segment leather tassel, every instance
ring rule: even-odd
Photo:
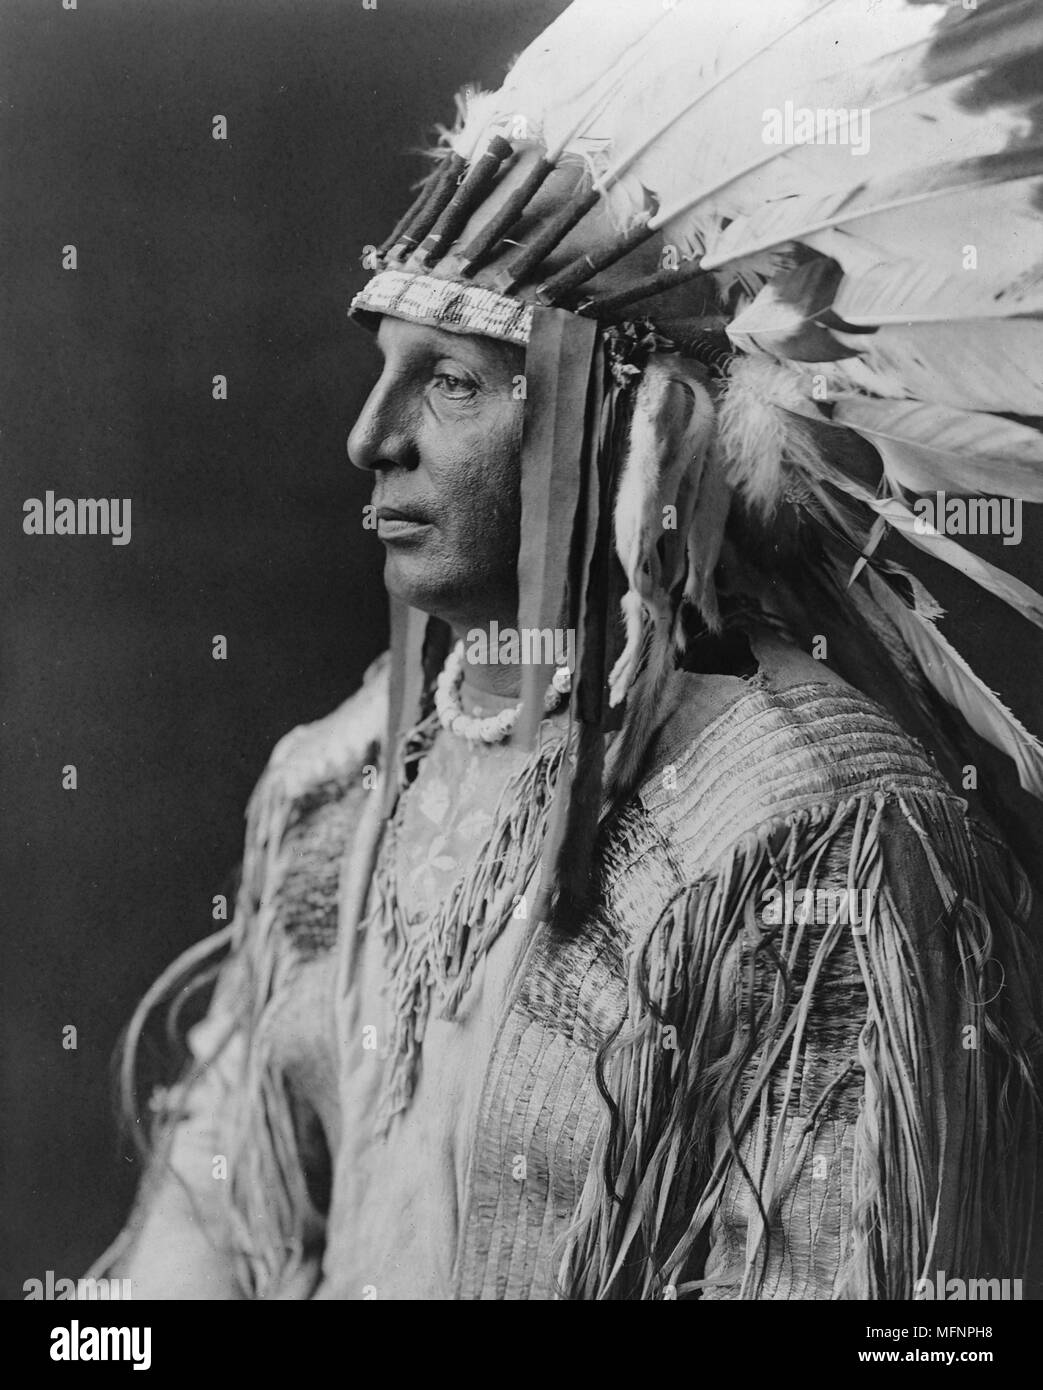
[[[615,557],[612,515],[618,468],[619,446],[616,409],[618,388],[610,386],[603,396],[594,428],[590,431],[591,449],[588,465],[588,487],[587,530],[577,591],[578,669],[574,700],[579,719],[604,731],[617,729],[622,721],[622,710],[611,710],[606,699],[607,674],[610,669],[610,615],[618,611],[613,601],[619,567]]]
[[[424,685],[424,651],[430,619],[428,615],[392,597],[390,601],[391,665],[389,684],[388,733],[384,773],[383,813],[385,817],[391,813],[400,790],[396,774],[401,739],[417,719],[421,695]]]
[[[577,736],[573,737],[574,723],[570,730],[570,742],[575,744],[574,750],[563,761],[558,774],[541,853],[541,876],[532,911],[533,921],[549,923],[552,929],[575,929],[590,905],[593,850],[600,821],[605,742],[599,727],[579,723]]]
[[[549,920],[555,928],[574,929],[590,905],[594,848],[602,812],[605,741],[606,632],[612,553],[611,517],[614,480],[614,394],[605,392],[605,357],[599,351],[587,401],[582,468],[582,485],[569,559],[567,620],[577,631],[577,659],[569,736],[573,751],[560,770],[542,855],[543,869],[535,910],[536,920]]]
[[[521,530],[518,565],[520,628],[554,628],[562,622],[569,563],[583,472],[582,463],[586,420],[575,403],[588,398],[598,337],[597,325],[563,311],[535,307],[525,369],[528,399],[522,443]],[[525,666],[522,675],[523,708],[513,734],[520,747],[533,748],[543,716],[543,697],[554,666]]]
[[[590,904],[594,847],[602,809],[605,756],[604,716],[609,713],[606,700],[606,631],[609,612],[609,579],[612,556],[611,518],[614,459],[612,435],[612,395],[597,391],[588,399],[582,516],[575,532],[570,576],[568,621],[577,629],[577,660],[572,707],[573,726],[578,729],[574,759],[568,761],[559,776],[560,805],[556,799],[543,856],[544,865],[545,915],[558,929],[575,929]]]

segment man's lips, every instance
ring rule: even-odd
[[[428,518],[420,509],[411,507],[400,507],[378,506],[376,511],[378,536],[383,540],[407,537],[427,527],[431,524]]]

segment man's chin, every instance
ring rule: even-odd
[[[388,594],[402,603],[435,615],[452,610],[452,598],[457,596],[457,585],[447,585],[445,579],[431,563],[429,558],[425,561],[417,552],[389,548],[385,558],[383,579]]]
[[[478,574],[432,562],[432,557],[423,558],[417,550],[394,551],[389,548],[385,558],[384,585],[391,597],[418,610],[443,619],[453,625],[483,623],[489,615],[505,611],[509,608],[510,579],[482,572]]]

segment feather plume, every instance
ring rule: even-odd
[[[818,0],[764,6],[759,0],[742,0],[722,10],[706,5],[689,5],[672,29],[661,30],[662,52],[651,52],[628,86],[626,109],[610,109],[593,129],[619,152],[602,179],[602,187],[623,183],[636,209],[650,192],[660,204],[652,225],[690,253],[698,253],[719,233],[724,221],[757,212],[776,199],[846,187],[855,167],[862,178],[937,163],[957,140],[964,153],[991,154],[1025,132],[1024,110],[968,110],[968,97],[981,70],[1043,45],[1043,21],[1032,3],[1012,5],[1002,19],[964,13],[954,17],[950,6],[883,0],[873,4]],[[806,146],[797,138],[769,143],[771,114],[788,110],[836,113],[829,137]],[[872,141],[859,123],[872,117]]]
[[[993,594],[1038,627],[1043,627],[1043,597],[1029,586],[941,533],[897,499],[873,499],[870,504],[874,510],[918,548],[958,570],[987,591]]]
[[[1010,280],[997,279],[993,273],[954,273],[920,260],[877,261],[859,273],[847,273],[839,285],[830,307],[837,327],[847,329],[979,321],[1043,314],[1043,257]]]
[[[1037,623],[1040,596],[947,538],[915,531],[908,493],[995,494],[1043,502],[1043,351],[1043,121],[1043,9],[1036,0],[1003,0],[966,9],[938,0],[734,0],[726,7],[699,0],[633,5],[621,0],[578,0],[518,63],[501,96],[501,110],[520,109],[564,158],[587,160],[608,219],[625,232],[617,258],[655,234],[717,281],[737,356],[722,394],[719,424],[700,444],[701,466],[678,471],[657,454],[656,413],[669,412],[669,392],[654,368],[642,389],[616,507],[617,545],[630,584],[623,608],[627,643],[610,679],[613,704],[660,667],[674,614],[667,599],[685,572],[685,592],[712,622],[712,561],[733,486],[764,517],[791,491],[803,493],[821,526],[868,561],[887,522]],[[941,692],[1009,745],[1005,715],[975,709],[995,698],[946,657],[920,611],[904,622],[919,660],[929,646],[945,671]],[[879,494],[823,456],[822,434],[831,424],[870,442],[882,461],[885,489]],[[676,504],[686,539],[662,535],[660,508]]]
[[[819,447],[801,416],[810,409],[800,378],[792,370],[766,357],[737,358],[731,365],[719,412],[718,427],[722,461],[729,478],[754,512],[768,518],[782,501],[786,487],[788,470],[819,473],[822,461]]]
[[[888,377],[900,381],[904,395],[923,401],[974,411],[999,412],[1032,416],[1043,415],[1043,322],[1026,319],[967,321],[956,323],[888,327],[868,338],[837,332],[837,340],[859,353],[859,366],[875,394],[891,395],[885,387]]]
[[[1043,433],[1024,424],[990,415],[910,401],[874,400],[864,396],[847,396],[833,402],[832,422],[852,428],[876,447],[889,477],[897,486],[916,492],[940,489],[955,493],[994,493],[1043,503]]]
[[[673,6],[578,0],[519,59],[500,95],[502,110],[523,111],[550,146],[549,122],[555,121],[561,149],[602,166],[596,185],[623,229],[650,205],[657,208],[647,230],[661,232],[687,256],[702,255],[727,283],[770,279],[779,267],[770,258],[780,243],[819,236],[861,218],[870,241],[880,230],[916,258],[924,240],[917,237],[928,196],[936,195],[937,246],[955,235],[951,203],[959,204],[963,240],[975,242],[1002,276],[1010,269],[1008,229],[998,230],[993,197],[980,197],[987,183],[1024,224],[1035,189],[1011,165],[1025,159],[1032,126],[1032,99],[1016,83],[987,80],[1043,48],[1043,18],[1034,0],[967,11],[946,4],[883,0],[737,0],[724,8],[698,0],[678,0]],[[812,137],[785,126],[794,111],[812,113]],[[914,220],[902,215],[902,197],[919,209]]]
[[[484,142],[492,133],[506,131],[510,137],[540,140],[554,161],[570,146],[572,152],[589,159],[606,144],[603,139],[583,140],[587,126],[619,88],[622,79],[640,59],[643,45],[657,27],[670,21],[671,11],[658,0],[629,0],[623,5],[604,0],[575,0],[516,60],[484,112],[485,124],[470,152],[480,156]]]
[[[914,545],[957,570],[1011,607],[1034,625],[1043,627],[1043,597],[1028,585],[937,531],[925,517],[918,515],[899,497],[878,497],[861,483],[850,478],[820,455],[816,465],[817,481],[827,483],[859,501],[865,507],[899,531]]]
[[[837,0],[780,0],[769,12],[752,0],[741,0],[727,10],[696,3],[676,8],[677,22],[659,36],[670,52],[649,53],[643,70],[629,86],[627,109],[609,112],[596,128],[596,134],[608,137],[617,155],[601,180],[602,189],[621,184],[620,206],[640,209],[648,191],[662,204],[672,201],[680,185],[688,194],[705,161],[713,158],[712,147],[720,114],[728,108],[733,129],[735,112],[745,96],[760,92],[770,70],[788,54],[795,59],[802,46],[814,41],[811,22],[835,8]],[[681,238],[689,251],[702,242],[701,236]]]
[[[852,356],[859,349],[846,347],[829,329],[825,321],[842,275],[839,265],[831,259],[818,257],[791,271],[776,276],[730,321],[726,331],[731,342],[742,351],[764,353],[791,360],[822,362]]]
[[[452,152],[467,160],[472,159],[479,151],[479,145],[495,118],[498,108],[497,95],[473,86],[466,86],[457,96],[458,119],[454,129],[441,131],[442,142]]]
[[[958,147],[975,194],[991,179],[1001,186],[1000,196],[1023,216],[1030,202],[1030,191],[1012,192],[1010,163],[1030,141],[1034,96],[1007,71],[1043,48],[1043,18],[1034,0],[962,11],[949,4],[881,0],[736,0],[725,8],[697,0],[679,0],[671,6],[604,0],[578,0],[521,57],[504,87],[502,106],[525,111],[542,130],[549,115],[579,110],[569,94],[581,93],[590,118],[579,141],[565,141],[566,151],[582,154],[582,140],[591,140],[610,155],[597,187],[612,198],[621,226],[652,200],[659,207],[650,224],[690,254],[711,253],[706,264],[720,267],[770,249],[791,237],[776,232],[784,220],[802,237],[869,215],[877,195],[893,198],[895,181],[926,194],[921,169],[939,181]],[[822,113],[829,129],[772,133],[772,120],[788,111]],[[965,238],[983,245],[1005,240],[981,215]],[[611,86],[621,40],[630,51],[625,80]],[[857,210],[847,205],[861,187],[865,206]],[[967,200],[980,215],[992,200]],[[937,227],[944,232],[948,210],[939,210]],[[904,221],[885,217],[885,232]]]
[[[730,323],[726,332],[736,347],[812,364],[810,371],[826,375],[831,397],[850,389],[883,396],[909,398],[967,409],[1033,415],[1043,414],[1043,323],[1030,317],[950,317],[947,321],[891,322],[872,327],[870,315],[862,314],[859,323],[848,324],[841,314],[840,266],[830,259],[816,259],[768,284]],[[984,305],[985,297],[979,290],[976,303]]]
[[[1021,269],[1020,236],[1030,240],[1038,233],[1040,195],[1043,191],[1043,147],[1033,146],[919,167],[844,186],[825,194],[806,193],[763,205],[758,212],[736,219],[710,240],[702,264],[707,271],[765,252],[785,241],[801,241],[820,231],[858,223],[859,233],[898,258],[913,256],[930,240],[946,251],[949,262],[956,268],[962,245],[971,244],[1012,275]]]
[[[913,652],[926,677],[942,697],[959,711],[971,728],[1014,761],[1022,788],[1043,799],[1043,747],[977,676],[926,615],[929,595],[912,576],[903,575],[913,590],[916,606],[910,609],[893,591],[884,578],[869,569],[868,576],[871,593]]]

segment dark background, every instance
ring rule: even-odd
[[[345,318],[363,244],[380,241],[406,204],[433,121],[452,121],[452,94],[468,79],[496,85],[507,61],[563,8],[565,0],[379,0],[375,11],[356,0],[84,0],[70,13],[56,0],[0,0],[0,126],[2,249],[2,659],[3,1149],[3,1297],[20,1299],[26,1278],[77,1277],[116,1233],[132,1195],[137,1170],[118,1141],[110,1094],[110,1055],[136,1001],[174,954],[211,930],[210,903],[241,854],[243,806],[274,742],[293,725],[322,715],[347,695],[387,638],[379,543],[359,525],[369,481],[347,464],[343,441],[374,371],[370,344]],[[1032,727],[1043,729],[1039,633],[937,565],[917,565],[957,619],[948,630]],[[131,497],[133,534],[125,547],[101,537],[24,537],[22,503],[51,489],[68,497]],[[1041,521],[1026,508],[1026,539],[1017,551],[992,542],[976,548],[1041,588]],[[230,124],[226,143],[211,139],[211,117],[220,112]],[[211,400],[213,374],[228,375],[229,400]],[[61,246],[76,244],[80,268],[61,270]],[[62,791],[61,767],[76,764],[79,789]],[[211,660],[211,639],[227,636],[229,660]],[[78,1028],[78,1050],[62,1050],[64,1025]]]

